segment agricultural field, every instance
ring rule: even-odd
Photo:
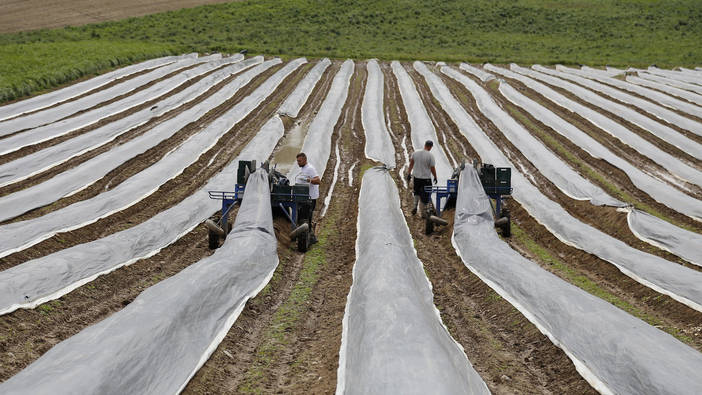
[[[39,11],[32,1],[0,4],[0,116],[0,393],[413,393],[702,394],[702,107],[702,7],[699,2],[495,0],[434,2],[209,1],[109,2],[51,1],[55,16]],[[322,179],[312,223],[316,243],[279,208],[278,179],[299,180],[298,152],[305,152]],[[408,158],[432,139],[437,172],[432,205],[415,212]],[[223,215],[221,198],[230,198],[240,180],[247,180],[239,201]],[[506,167],[511,189],[498,206],[490,182],[503,183]],[[244,172],[240,160],[257,162]]]
[[[702,70],[630,69],[498,64],[289,58],[191,53],[152,59],[0,108],[0,392],[247,393],[413,392],[530,393],[699,393],[702,388],[697,372],[702,368],[702,203]],[[208,191],[233,191],[239,160],[267,161],[291,181],[298,175],[294,155],[304,150],[322,178],[314,225],[318,241],[304,254],[291,237],[289,219],[271,208],[268,172],[259,169],[249,176],[243,201],[227,215],[234,227],[218,249],[209,249],[206,220],[220,221],[220,201],[209,198]],[[426,234],[427,221],[412,213],[412,185],[406,181],[409,154],[433,139],[440,187],[459,169],[458,200],[440,214],[445,223]],[[495,222],[493,210],[471,161],[511,168],[510,237]]]

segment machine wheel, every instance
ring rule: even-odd
[[[307,231],[297,236],[297,243],[298,251],[303,253],[307,252],[308,249],[310,244],[310,233],[311,232]]]
[[[508,209],[502,209],[501,216],[505,218],[507,218],[507,222],[503,225],[501,227],[501,233],[503,237],[510,237],[511,235],[511,220],[510,213]]]
[[[219,246],[219,235],[212,231],[208,231],[208,242],[209,249],[213,250],[218,248]]]
[[[425,233],[426,235],[430,235],[433,232],[434,228],[434,223],[430,220],[430,216],[427,216],[427,218],[425,218]]]

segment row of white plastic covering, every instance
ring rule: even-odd
[[[702,208],[698,200],[661,181],[655,177],[649,175],[637,167],[619,157],[594,139],[541,105],[523,95],[505,83],[500,83],[500,92],[509,100],[528,111],[531,115],[571,141],[595,157],[604,159],[625,172],[636,187],[647,193],[655,200],[675,210],[698,220],[702,220]],[[503,69],[492,67],[490,69],[511,78],[517,78],[532,89],[546,96],[558,104],[569,105],[568,99],[559,95],[555,91],[540,83]],[[557,102],[560,97],[563,101]]]
[[[244,62],[240,62],[242,55],[238,55],[233,57],[211,62],[179,74],[152,87],[160,90],[159,94],[164,94],[187,81],[213,69],[231,63],[235,64],[217,71],[199,81],[176,94],[167,96],[150,108],[142,110],[60,143],[21,157],[15,160],[0,165],[0,186],[7,185],[27,178],[65,162],[72,158],[109,142],[131,130],[194,100],[216,84],[233,74],[262,61],[262,57],[251,58]],[[52,125],[56,130],[61,129],[59,125]]]
[[[685,194],[663,182],[650,176],[612,152],[588,135],[539,104],[523,95],[506,83],[500,83],[499,90],[502,95],[516,105],[523,108],[538,120],[562,135],[594,157],[605,160],[625,172],[635,186],[648,194],[656,200],[679,212],[683,212],[698,220],[702,220],[702,202]],[[697,265],[702,266],[702,250],[698,247],[702,242],[702,235],[682,229],[667,222],[635,209],[628,209],[629,215],[629,227],[639,238],[649,243],[665,249]]]
[[[435,167],[439,185],[445,185],[447,179],[451,177],[453,169],[446,155],[443,147],[438,141],[435,128],[427,111],[423,104],[414,84],[408,73],[399,62],[392,62],[391,66],[395,77],[397,81],[400,93],[410,126],[410,133],[412,146],[415,151],[423,149],[424,144],[426,140],[431,140],[435,143],[432,150],[432,153],[435,159]]]
[[[601,108],[614,113],[649,132],[655,136],[683,150],[698,159],[702,158],[702,145],[688,138],[679,132],[627,106],[615,102],[586,89],[579,87],[579,92],[588,92],[584,95],[577,94],[580,98]],[[702,125],[665,108],[656,105],[646,100],[635,97],[619,90],[594,81],[571,74],[558,71],[535,65],[533,69],[541,73],[550,75],[560,80],[570,80],[590,89],[598,91],[626,103],[630,103],[668,122],[679,126],[699,135],[702,135]],[[577,86],[569,83],[568,87]]]
[[[467,267],[516,308],[556,345],[563,349],[572,360],[580,374],[599,392],[605,394],[697,394],[702,392],[702,382],[697,374],[702,368],[702,354],[665,333],[546,271],[511,248],[497,236],[494,230],[491,202],[484,192],[476,171],[469,167],[461,173],[452,242]]]
[[[518,80],[561,107],[578,114],[602,130],[608,133],[626,145],[630,146],[642,155],[659,164],[679,179],[702,186],[702,172],[692,167],[686,163],[661,149],[624,126],[595,110],[567,98],[542,84],[538,84],[529,76],[542,81],[565,89],[567,85],[579,98],[593,93],[587,90],[566,82],[557,78],[515,65],[510,66],[517,73],[501,68],[486,64],[485,69]],[[668,181],[675,182],[675,178],[667,177]],[[663,174],[656,175],[666,178]]]
[[[163,184],[179,175],[188,166],[197,160],[200,155],[214,146],[221,137],[271,95],[284,79],[307,60],[298,59],[288,63],[263,83],[252,93],[210,124],[203,130],[189,138],[176,149],[172,151],[155,164],[124,181],[114,188],[90,199],[84,200],[34,219],[13,223],[0,227],[0,256],[29,247],[60,232],[72,230],[129,207],[153,193]]]
[[[331,138],[347,97],[351,78],[354,71],[354,62],[351,60],[346,60],[341,66],[340,70],[335,75],[328,93],[320,107],[316,116],[310,124],[303,145],[302,152],[306,153],[308,160],[318,172],[321,179],[325,171],[331,152]],[[299,173],[299,169],[293,168],[287,176],[293,182]]]
[[[519,172],[512,172],[513,196],[526,211],[562,242],[590,253],[615,265],[620,271],[646,286],[665,294],[697,310],[702,312],[702,273],[633,248],[623,242],[581,222],[572,216],[562,207],[548,198]],[[433,94],[458,127],[460,131],[469,140],[484,162],[500,166],[514,167],[456,100],[440,79],[420,62],[415,62],[415,69],[424,76]]]
[[[285,101],[280,107],[278,111],[279,114],[288,116],[293,118],[297,117],[302,107],[306,102],[309,96],[327,68],[331,65],[331,61],[327,57],[318,62],[300,83],[298,87]]]
[[[442,72],[462,84],[473,96],[479,109],[501,132],[509,141],[513,143],[536,168],[557,187],[564,193],[575,200],[588,200],[595,205],[605,205],[619,207],[625,206],[625,204],[613,198],[600,188],[584,178],[565,163],[494,102],[489,93],[467,76],[449,67],[441,67]]]
[[[187,54],[189,55],[164,57],[150,60],[129,66],[121,68],[76,84],[48,93],[0,107],[0,120],[11,118],[26,113],[38,110],[70,99],[81,95],[117,80],[134,74],[165,65],[190,57],[197,56],[196,54]]]
[[[695,75],[691,75],[688,73],[677,71],[661,69],[650,65],[646,71],[649,73],[662,76],[684,82],[698,85],[702,86],[702,77]]]
[[[661,181],[649,176],[616,155],[589,136],[542,106],[523,95],[507,84],[500,81],[499,91],[510,101],[526,110],[538,120],[581,147],[595,157],[604,159],[625,171],[635,185],[656,199],[660,198],[675,210],[686,213],[695,219],[702,220],[702,202],[685,194]],[[485,113],[531,162],[559,188],[572,197],[574,190],[587,192],[586,197],[597,197],[592,202],[622,207],[624,204],[612,198],[600,189],[586,189],[590,184],[577,174],[563,177],[564,173],[572,173],[571,168],[548,150],[525,129],[513,127],[514,121],[491,100],[490,95],[468,78],[450,69],[442,68],[443,72],[464,84],[472,93],[481,110]],[[691,232],[634,209],[627,209],[631,218],[628,222],[632,232],[644,241],[669,251],[697,265],[702,265],[702,252],[695,246],[702,242],[702,235]],[[537,151],[538,146],[542,147],[541,151]]]
[[[702,94],[702,85],[692,84],[672,79],[662,76],[648,73],[644,71],[638,71],[637,74],[640,78],[651,81],[654,81],[663,84],[694,92],[698,94]]]
[[[223,60],[219,55],[206,58],[200,58],[199,62],[206,61],[206,63],[165,79],[135,93],[98,108],[92,108],[91,102],[83,103],[84,112],[63,118],[9,137],[3,140],[4,144],[0,150],[0,154],[6,154],[20,149],[24,147],[40,143],[69,133],[94,124],[101,120],[143,104],[148,101],[154,100],[163,95],[173,90],[188,80],[209,72],[225,63],[230,63],[241,58],[228,58]],[[26,117],[22,116],[14,119],[18,121]],[[134,82],[139,83],[140,76]],[[132,93],[132,89],[126,93]],[[53,111],[52,108],[45,111]],[[157,69],[153,73],[162,69]]]
[[[201,62],[205,62],[221,58],[221,54],[197,59],[196,56],[167,65],[115,85],[109,88],[101,90],[73,101],[68,102],[20,117],[0,122],[0,137],[23,130],[34,128],[54,122],[118,97],[131,92],[146,84],[150,83],[179,70]]]
[[[576,69],[557,65],[556,70],[591,79],[625,90],[632,92],[648,99],[659,103],[671,109],[680,111],[698,117],[702,116],[702,108],[684,101],[674,98],[667,94],[626,82],[619,79],[608,77],[604,77],[599,74],[585,70]],[[673,112],[674,117],[671,117],[671,111],[664,109],[659,106],[648,101],[600,84],[593,84],[592,87],[603,93],[627,103],[634,105],[653,115],[686,129],[691,128],[697,130],[697,134],[702,134],[702,124]]]
[[[392,140],[385,122],[384,109],[384,77],[376,60],[369,60],[367,63],[367,69],[368,73],[365,90],[362,103],[362,123],[366,138],[365,153],[366,157],[370,158],[384,164],[389,168],[395,168],[395,158]]]
[[[190,266],[179,273],[147,289],[125,308],[53,347],[35,362],[0,385],[0,392],[7,394],[168,394],[179,393],[217,347],[239,315],[248,299],[256,295],[269,280],[278,264],[277,243],[273,228],[267,172],[260,169],[249,177],[245,194],[232,231],[223,245],[212,255]],[[208,197],[197,194],[201,201]]]
[[[197,105],[155,126],[139,136],[98,155],[43,182],[10,194],[0,198],[0,220],[10,219],[36,208],[55,202],[61,198],[78,192],[103,177],[111,171],[124,163],[156,146],[174,135],[186,125],[198,119],[230,98],[240,89],[250,82],[254,77],[271,67],[280,62],[280,60],[271,60],[242,74],[226,86]],[[253,59],[249,62],[242,62],[234,66],[232,70],[222,75],[218,75],[216,79],[221,80],[242,68],[261,62],[262,58]],[[90,132],[86,136],[94,135]]]
[[[276,116],[266,123],[249,144],[245,147],[237,160],[232,161],[223,171],[211,179],[205,186],[183,201],[148,220],[131,228],[95,241],[75,246],[16,266],[0,273],[0,314],[5,314],[20,308],[32,308],[63,295],[101,275],[155,254],[163,248],[175,241],[207,218],[214,210],[212,201],[208,197],[207,190],[232,190],[239,159],[263,161],[269,157],[278,140],[282,137],[284,128],[281,119]],[[299,93],[310,88],[303,79],[290,96],[302,99]],[[336,119],[332,119],[330,128],[336,123]],[[325,117],[320,111],[320,116]]]
[[[673,85],[667,85],[663,83],[643,78],[632,76],[627,76],[625,81],[657,90],[681,98],[698,105],[702,107],[702,95],[688,90],[682,89]]]
[[[432,287],[424,272],[422,263],[417,257],[412,238],[400,208],[398,191],[388,171],[381,167],[365,171],[359,198],[359,209],[357,226],[356,259],[353,270],[353,282],[348,297],[344,318],[337,379],[337,394],[399,393],[408,394],[448,393],[459,394],[488,394],[488,388],[467,359],[462,348],[448,333],[433,302]]]

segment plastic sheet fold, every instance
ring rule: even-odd
[[[221,137],[271,95],[284,79],[307,60],[298,59],[290,62],[263,83],[253,92],[221,116],[210,123],[205,129],[186,140],[183,144],[156,163],[124,181],[114,188],[90,199],[84,200],[34,219],[13,223],[0,227],[0,256],[26,248],[58,233],[78,228],[94,222],[111,214],[127,208],[155,192],[163,184],[176,177],[202,154],[214,146]]]
[[[467,359],[460,345],[453,340],[442,322],[433,301],[431,286],[414,249],[412,238],[400,208],[398,190],[386,169],[376,168],[365,171],[359,196],[358,233],[356,244],[356,260],[353,270],[353,282],[348,298],[345,312],[337,378],[337,394],[397,393],[407,394],[489,394],[488,388]]]
[[[156,146],[174,135],[184,126],[198,119],[230,98],[240,89],[248,83],[256,76],[280,62],[280,60],[270,60],[242,74],[229,84],[204,100],[197,105],[155,126],[139,136],[113,148],[57,175],[43,182],[10,194],[0,198],[0,221],[10,219],[36,208],[49,204],[79,191],[102,178],[111,171],[122,164]]]
[[[570,84],[562,80],[525,68],[514,65],[510,67],[520,73],[493,66],[488,64],[484,67],[490,71],[518,80],[556,104],[583,117],[594,125],[636,150],[641,154],[660,164],[681,180],[686,181],[702,186],[702,173],[675,157],[662,150],[625,127],[598,112],[567,98],[541,83],[529,77],[533,77],[542,81],[556,85],[560,83]],[[665,178],[664,173],[655,175]],[[676,180],[668,177],[671,182]]]
[[[680,228],[652,215],[642,211],[634,209],[629,209],[627,219],[631,230],[639,238],[651,244],[668,251],[698,266],[702,266],[702,235],[698,233],[693,232]]]
[[[302,80],[296,89],[285,101],[278,110],[279,114],[288,116],[293,118],[297,118],[299,112],[307,100],[309,96],[327,68],[331,65],[331,61],[327,58],[324,58],[315,65]]]
[[[159,68],[110,87],[96,92],[87,96],[30,114],[12,119],[0,122],[0,137],[23,130],[34,128],[54,122],[125,94],[127,94],[140,87],[181,69],[191,66],[195,64],[212,60],[219,58],[222,55],[214,55],[203,58],[187,58]],[[36,134],[33,130],[26,133]]]
[[[478,78],[484,83],[496,78],[491,74],[486,72],[479,68],[470,65],[465,63],[461,63],[459,67],[460,69],[470,73],[470,74],[474,75]]]
[[[396,166],[393,145],[385,120],[383,104],[384,100],[384,79],[383,74],[376,60],[369,60],[367,63],[367,69],[368,73],[365,90],[362,103],[362,123],[366,139],[365,146],[365,155],[369,158],[381,162],[391,169]]]
[[[149,60],[115,70],[52,92],[33,97],[0,107],[0,121],[29,112],[35,111],[61,102],[78,96],[108,84],[118,79],[147,70],[152,69],[175,62],[182,59],[196,57],[198,54],[187,54],[189,55],[163,57]]]
[[[0,272],[0,314],[7,314],[19,308],[33,308],[48,301],[58,298],[104,274],[154,255],[189,232],[221,207],[218,201],[210,200],[208,190],[229,191],[234,189],[239,160],[252,160],[261,161],[269,157],[284,132],[284,125],[278,116],[274,116],[261,129],[236,158],[229,163],[222,171],[210,179],[205,186],[174,206],[133,227],[87,243],[77,245],[40,258],[34,259]]]
[[[584,178],[559,158],[494,102],[489,93],[472,80],[461,73],[449,67],[442,67],[441,72],[459,82],[469,91],[476,101],[478,108],[524,155],[540,172],[565,194],[576,200],[588,200],[594,205],[605,205],[619,207],[626,205],[610,196],[600,188]]]
[[[232,230],[225,242],[214,254],[190,266],[179,273],[147,289],[125,308],[96,324],[58,344],[29,366],[0,385],[0,392],[7,394],[74,394],[78,393],[111,394],[178,394],[214,351],[240,314],[246,301],[257,294],[270,279],[279,262],[276,253],[277,244],[273,228],[267,172],[259,170],[250,176],[244,198]]]
[[[665,394],[694,394],[702,392],[702,383],[697,374],[702,368],[702,354],[661,331],[546,271],[511,248],[498,237],[494,230],[492,209],[475,170],[469,167],[461,173],[452,242],[465,265],[500,295],[514,306],[556,345],[564,350],[574,363],[577,370],[599,393],[634,394],[650,393]]]
[[[306,153],[308,160],[315,168],[322,179],[331,153],[331,137],[342,110],[347,98],[351,77],[354,71],[354,64],[352,60],[346,60],[342,65],[340,69],[334,77],[332,84],[326,97],[320,107],[316,116],[310,124],[303,144],[302,151]],[[299,168],[292,168],[287,176],[290,180],[294,182],[295,178],[299,173]]]
[[[666,295],[698,311],[702,311],[702,273],[633,248],[622,242],[572,217],[565,209],[555,202],[550,200],[519,172],[513,171],[511,178],[513,188],[512,197],[536,220],[544,226],[556,237],[564,243],[585,251],[611,263],[623,273],[644,285]],[[440,79],[419,62],[414,65],[424,76],[433,92],[437,92],[437,99],[478,153],[483,161],[498,166],[515,167],[484,134],[451,94]]]
[[[263,57],[250,58],[243,62],[237,62],[243,57],[239,55],[216,62],[211,62],[202,66],[207,66],[213,63],[236,63],[215,72],[176,94],[168,96],[151,107],[137,112],[60,143],[21,157],[15,160],[0,165],[0,187],[25,179],[64,162],[76,156],[107,143],[121,135],[131,130],[190,102],[229,76],[261,62]],[[196,70],[182,73],[167,80],[164,89],[172,89]]]
[[[435,143],[431,152],[434,156],[436,164],[435,167],[439,185],[446,185],[446,180],[451,177],[453,170],[444,150],[437,137],[435,128],[410,76],[404,68],[399,62],[393,61],[391,65],[394,75],[397,80],[401,96],[410,125],[410,133],[413,150],[415,151],[423,149],[425,140],[431,140]]]

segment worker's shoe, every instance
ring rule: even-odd
[[[316,235],[312,234],[310,236],[310,245],[315,244],[318,242],[317,237],[316,239]]]

